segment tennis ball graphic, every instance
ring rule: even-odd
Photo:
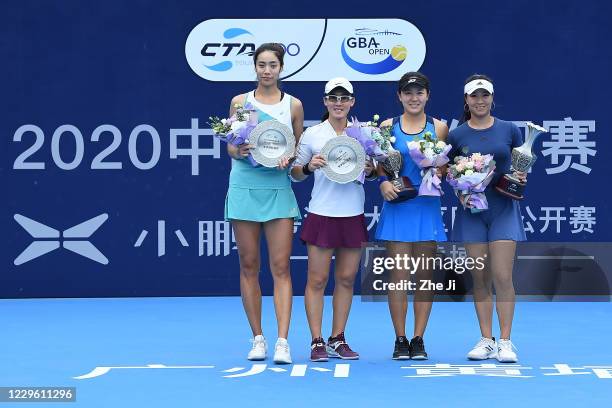
[[[395,45],[391,50],[391,55],[394,60],[398,61],[402,61],[406,59],[407,54],[407,50],[404,46],[400,45]]]

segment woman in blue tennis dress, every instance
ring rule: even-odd
[[[384,175],[380,179],[381,194],[385,200],[375,234],[376,240],[385,241],[388,257],[402,256],[432,258],[436,251],[436,241],[446,241],[445,228],[442,219],[440,197],[420,196],[398,203],[388,202],[397,197],[397,192]],[[420,170],[408,154],[407,143],[416,139],[422,139],[425,132],[431,132],[433,138],[444,141],[448,133],[446,124],[427,115],[424,110],[430,94],[429,79],[419,72],[408,72],[399,80],[398,97],[404,110],[402,115],[382,123],[383,126],[392,125],[393,134],[396,139],[392,146],[402,154],[403,165],[400,175],[408,177],[417,191],[422,180]],[[432,306],[433,291],[415,291],[415,299],[413,303],[415,320],[413,338],[409,343],[406,336],[407,292],[402,290],[388,290],[389,308],[396,335],[393,359],[427,359],[423,338]],[[398,282],[410,279],[410,271],[395,269],[390,272],[390,282]],[[422,268],[415,273],[413,281],[418,282],[422,279],[431,279],[433,271]]]
[[[452,158],[458,155],[470,155],[474,153],[492,154],[496,164],[495,175],[485,191],[488,204],[488,210],[474,213],[470,210],[471,203],[460,195],[460,199],[463,206],[458,208],[455,217],[452,236],[453,241],[464,242],[469,257],[487,259],[485,268],[471,270],[474,287],[473,294],[481,335],[480,339],[467,356],[470,360],[482,360],[495,357],[501,362],[514,362],[518,360],[510,336],[514,313],[515,295],[512,278],[513,265],[517,240],[522,242],[526,239],[519,202],[497,192],[494,188],[502,174],[510,172],[511,150],[522,145],[521,131],[514,123],[493,117],[491,113],[493,102],[493,82],[485,75],[473,75],[467,79],[464,88],[464,113],[461,125],[450,132],[449,141],[453,147],[449,155]],[[496,293],[496,306],[501,332],[499,342],[492,336],[493,286]],[[515,176],[522,180],[526,180],[526,173],[515,172]]]

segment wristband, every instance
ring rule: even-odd
[[[384,182],[389,180],[387,176],[380,176],[378,177],[379,185],[383,183]]]
[[[302,166],[302,170],[304,174],[305,175],[307,176],[313,173],[308,167],[308,163]]]
[[[378,179],[377,172],[376,174],[376,169],[374,169],[369,176],[366,175],[365,179],[369,181],[374,181]]]

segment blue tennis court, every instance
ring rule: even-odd
[[[201,298],[161,298],[2,300],[2,361],[0,375],[2,386],[53,386],[76,387],[77,402],[63,405],[85,407],[157,407],[248,406],[254,401],[267,406],[308,406],[313,404],[363,406],[373,404],[451,406],[567,406],[600,404],[612,397],[612,352],[610,348],[612,306],[608,303],[517,303],[513,340],[518,347],[519,364],[502,365],[495,360],[471,363],[463,357],[479,337],[472,303],[435,303],[425,339],[430,361],[395,361],[391,359],[394,337],[386,303],[367,303],[355,298],[347,330],[347,339],[362,358],[356,361],[331,360],[327,363],[312,363],[308,360],[310,339],[301,297],[295,297],[290,336],[294,365],[276,366],[271,361],[251,362],[246,360],[250,335],[239,297],[205,297]],[[272,346],[276,338],[272,299],[264,297],[264,332]],[[324,327],[329,331],[331,299],[326,298]]]

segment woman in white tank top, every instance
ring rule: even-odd
[[[277,168],[253,167],[245,160],[253,146],[247,144],[236,146],[228,145],[228,153],[232,158],[232,168],[225,209],[225,218],[231,222],[237,243],[240,263],[240,287],[244,308],[254,337],[252,348],[248,354],[248,360],[266,360],[267,344],[263,334],[261,322],[262,309],[261,292],[259,282],[261,233],[264,233],[268,244],[270,269],[274,280],[274,302],[277,316],[278,334],[274,355],[274,363],[292,363],[287,339],[291,313],[293,293],[289,266],[293,235],[293,219],[300,219],[299,209],[288,176],[288,159],[281,160]],[[257,90],[232,98],[229,115],[235,114],[235,104],[245,105],[248,101],[258,112],[258,121],[276,120],[290,127],[297,140],[303,131],[303,108],[299,100],[283,93],[278,87],[278,78],[283,66],[284,49],[279,44],[267,43],[261,45],[253,54],[258,83]]]

